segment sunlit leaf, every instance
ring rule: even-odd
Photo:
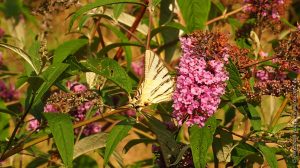
[[[82,15],[83,14],[95,8],[106,5],[109,5],[121,3],[130,3],[143,5],[145,5],[136,0],[97,0],[93,3],[90,3],[84,6],[78,10],[74,13],[70,20],[69,29],[71,29],[76,19]]]
[[[74,149],[74,153],[73,160],[81,155],[86,153],[100,148],[105,147],[105,143],[107,140],[107,133],[99,133],[97,134],[91,135],[82,139],[75,144]]]
[[[115,19],[119,19],[118,18],[121,14],[125,6],[125,4],[121,3],[113,5],[113,14]]]
[[[205,25],[208,18],[209,13],[211,4],[211,1],[209,0],[188,0],[190,1],[182,0],[177,0],[181,12],[185,22],[187,26],[187,29],[191,32],[198,29],[202,30],[206,27]]]
[[[90,58],[85,65],[88,69],[110,80],[115,83],[119,86],[125,90],[129,93],[130,93],[132,89],[132,85],[130,81],[131,81],[125,70],[115,61],[111,59],[107,58],[105,58],[101,60]]]
[[[264,145],[260,144],[258,146],[260,150],[263,154],[265,159],[268,163],[271,168],[278,168],[278,163],[276,158],[276,154],[268,147]]]
[[[36,73],[37,75],[38,73],[38,68],[36,67],[35,66],[32,61],[30,57],[25,51],[20,48],[4,43],[0,43],[0,47],[3,47],[10,50],[14,52],[23,58],[31,67]]]

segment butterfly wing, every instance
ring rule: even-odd
[[[143,81],[138,89],[137,93],[135,97],[137,101],[137,105],[139,106],[143,106],[154,103],[158,103],[166,101],[170,101],[172,98],[172,94],[174,90],[175,83],[173,78],[168,74],[168,70],[160,59],[155,53],[150,50],[146,50],[145,57],[145,72],[144,81]]]

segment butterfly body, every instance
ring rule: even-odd
[[[130,102],[131,106],[136,109],[139,109],[149,105],[166,101],[168,101],[172,100],[172,95],[174,91],[175,85],[174,79],[168,74],[168,70],[160,59],[155,53],[150,50],[146,50],[145,57],[145,64],[144,79],[143,81],[138,88],[138,89],[134,97]]]

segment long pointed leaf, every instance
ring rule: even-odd
[[[73,154],[74,148],[74,135],[72,123],[71,118],[67,114],[57,113],[45,113],[44,115],[47,120],[56,145],[60,154],[61,157],[64,163],[67,167],[72,167]]]
[[[144,5],[143,3],[140,3],[136,0],[96,0],[96,2],[92,3],[90,3],[84,6],[75,12],[70,20],[69,30],[71,29],[76,19],[82,15],[83,14],[93,9],[101,6],[114,4],[123,3],[130,3]]]
[[[116,147],[121,140],[127,136],[129,131],[132,127],[132,123],[129,121],[122,121],[111,130],[107,139],[105,152],[104,157],[104,165],[107,165],[110,156],[113,152]]]
[[[25,51],[20,48],[7,44],[3,43],[0,43],[0,47],[3,47],[12,51],[19,55],[24,59],[25,59],[25,61],[29,63],[29,64],[33,69],[36,73],[37,75],[38,73],[38,68],[34,66],[34,65],[30,57]]]
[[[212,143],[213,139],[213,136],[217,126],[217,121],[215,117],[212,117],[206,122],[204,127],[200,128],[196,125],[190,128],[190,140],[193,157],[194,164],[196,167],[197,168],[205,168],[206,166],[206,158],[208,150],[208,149]]]
[[[79,141],[79,142],[75,144],[74,150],[74,154],[73,159],[74,159],[80,156],[81,155],[86,153],[100,148],[105,147],[105,143],[107,139],[107,133],[98,133],[84,138]]]

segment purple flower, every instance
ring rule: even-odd
[[[6,102],[12,101],[13,100],[17,100],[19,97],[19,93],[16,89],[14,85],[10,84],[9,85],[8,87],[3,80],[0,80],[0,98],[4,100]]]
[[[224,95],[226,85],[225,81],[228,80],[228,74],[225,69],[224,64],[228,58],[229,55],[227,54],[228,48],[223,48],[220,52],[215,54],[223,56],[222,58],[214,59],[214,57],[208,58],[211,56],[206,54],[209,53],[199,49],[199,46],[203,45],[196,36],[190,35],[191,36],[183,37],[180,39],[182,46],[182,55],[180,59],[177,81],[176,85],[176,89],[173,95],[174,104],[173,105],[174,110],[173,115],[181,126],[186,119],[186,124],[189,126],[195,125],[204,126],[205,121],[211,116],[215,113],[221,100],[220,98],[223,93]]]

